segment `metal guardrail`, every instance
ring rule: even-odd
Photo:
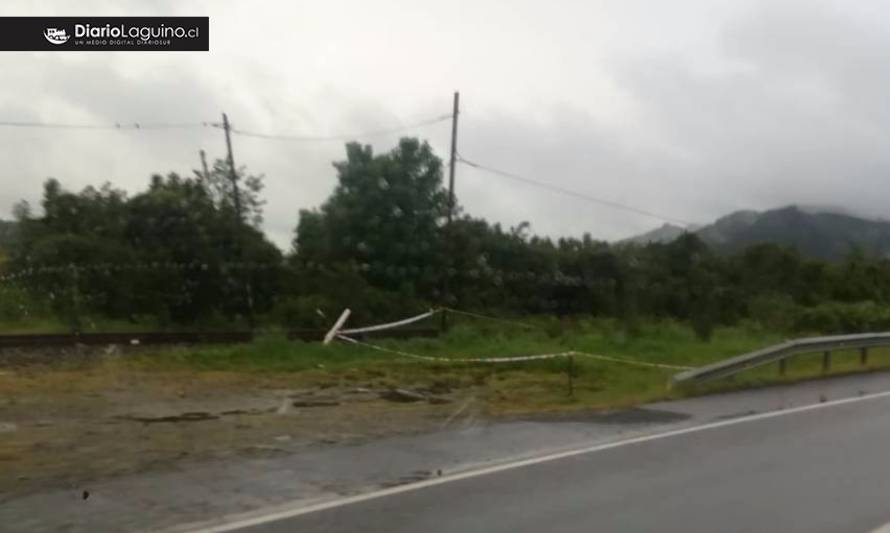
[[[867,361],[867,351],[868,347],[890,346],[890,333],[867,333],[862,334],[813,337],[796,339],[744,354],[698,368],[677,373],[672,378],[674,384],[705,381],[729,376],[745,370],[778,361],[780,374],[784,374],[786,358],[803,353],[823,352],[823,372],[830,368],[831,350],[860,349],[860,362],[864,365]]]

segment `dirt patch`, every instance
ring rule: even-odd
[[[435,396],[421,390],[413,390],[398,388],[392,388],[381,393],[380,396],[383,399],[394,402],[406,403],[415,402],[427,402],[431,404],[443,404],[450,403],[451,399],[441,396]]]
[[[185,412],[178,415],[156,416],[121,415],[117,417],[119,419],[147,423],[172,422],[188,422],[212,420],[218,420],[219,416],[204,412]]]
[[[382,398],[390,388],[373,381],[359,383],[297,373],[261,373],[146,369],[130,364],[121,354],[105,353],[88,357],[70,357],[50,364],[51,358],[28,357],[26,365],[12,365],[0,358],[0,470],[0,501],[32,492],[53,488],[87,489],[91,481],[127,473],[176,469],[188,462],[230,457],[257,457],[291,453],[314,446],[357,443],[390,435],[436,430],[452,415],[455,406],[432,401],[430,392],[409,384],[399,388],[422,397],[425,401],[399,403]],[[456,403],[479,392],[469,388],[439,389],[435,397]]]

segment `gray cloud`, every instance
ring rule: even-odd
[[[0,86],[0,119],[90,123],[216,121],[224,109],[238,127],[257,131],[321,135],[379,130],[447,112],[454,87],[463,91],[459,151],[469,159],[591,195],[696,222],[706,222],[735,208],[770,208],[788,203],[835,204],[873,215],[884,215],[883,198],[890,194],[888,146],[890,65],[885,58],[890,39],[880,24],[890,9],[878,3],[807,2],[689,1],[665,5],[633,1],[601,5],[571,4],[557,11],[541,2],[515,2],[507,12],[499,2],[458,2],[451,6],[413,6],[387,1],[369,3],[340,1],[323,4],[306,2],[265,4],[171,3],[156,13],[209,13],[212,19],[211,54],[5,54],[0,61],[9,82]],[[73,189],[106,181],[131,191],[142,189],[151,173],[195,169],[201,147],[218,158],[225,148],[220,130],[209,128],[155,132],[110,132],[0,129],[1,208],[8,209],[19,198],[38,199],[41,180],[53,175]],[[548,192],[462,166],[458,168],[458,197],[469,213],[512,225],[528,219],[536,231],[553,235],[590,233],[596,238],[617,239],[659,225],[659,221]],[[342,142],[298,143],[235,137],[235,160],[267,175],[266,231],[283,247],[287,247],[299,208],[317,206],[334,187],[333,161],[343,157]],[[448,151],[448,124],[438,124],[418,130],[444,158]],[[128,6],[98,2],[82,12],[124,14]],[[391,148],[398,135],[367,139],[379,152]],[[8,14],[30,14],[30,3],[18,3]]]

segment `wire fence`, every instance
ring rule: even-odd
[[[393,322],[349,329],[336,328],[333,333],[336,338],[351,344],[412,359],[431,362],[452,363],[483,363],[487,364],[508,363],[564,358],[580,357],[612,363],[668,370],[687,370],[692,367],[667,364],[596,354],[572,349],[550,353],[493,357],[437,356],[424,355],[387,347],[358,340],[350,336],[358,333],[377,332],[397,329],[429,318],[441,312],[453,312],[480,319],[494,321],[529,329],[540,329],[532,325],[482,314],[462,311],[449,308],[437,308],[424,313]]]

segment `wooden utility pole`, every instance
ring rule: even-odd
[[[455,91],[453,97],[452,127],[449,172],[449,181],[446,230],[446,268],[444,273],[442,301],[447,305],[450,294],[449,266],[452,259],[452,254],[454,250],[452,224],[454,214],[455,200],[454,188],[457,151],[456,149],[458,125],[459,105],[459,92]],[[447,317],[447,309],[441,311],[441,328],[444,332],[448,328]]]
[[[459,93],[455,91],[453,101],[452,128],[449,173],[448,213],[447,218],[449,228],[452,223],[455,200],[454,189],[456,158],[457,153],[456,148],[458,125],[459,103]]]
[[[199,152],[203,170],[203,178],[205,181],[209,181],[210,176],[207,164],[205,151],[202,148]]]
[[[238,179],[234,161],[231,141],[230,126],[227,115],[223,112],[223,126],[225,133],[227,152],[227,158],[229,169],[229,174],[232,185],[233,197],[236,219],[233,236],[236,255],[239,259],[243,258],[240,236],[240,225],[243,221],[240,193],[238,185]],[[250,280],[250,274],[246,269],[243,271],[248,325],[252,331],[255,325],[253,307],[252,288]]]
[[[226,114],[223,112],[223,124],[225,135],[227,150],[227,159],[229,167],[230,179],[232,183],[234,206],[239,223],[242,219],[240,195],[237,180],[238,180],[233,155],[230,132],[230,125]]]

